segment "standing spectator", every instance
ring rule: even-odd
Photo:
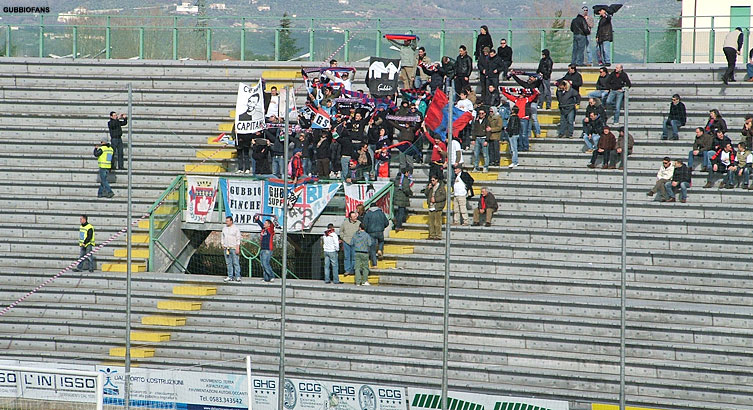
[[[592,153],[598,144],[602,133],[606,124],[603,118],[595,111],[588,112],[588,121],[584,120],[583,129],[583,137],[585,145],[585,152]]]
[[[578,101],[578,94],[571,86],[570,81],[560,81],[558,84],[557,99],[560,112],[560,120],[558,132],[558,138],[572,138],[574,131],[574,125],[575,117]]]
[[[93,272],[96,266],[94,256],[91,252],[95,244],[95,231],[93,226],[88,221],[87,215],[81,215],[80,218],[79,242],[80,252],[79,259],[83,258],[72,272],[80,272],[86,269],[90,272]]]
[[[431,66],[431,59],[427,56],[425,48],[423,46],[418,48],[418,53],[416,59],[416,70],[414,82],[414,88],[418,89],[423,88],[426,83],[430,81],[430,74],[422,70],[423,67]],[[432,92],[435,90],[432,88]]]
[[[321,179],[325,179],[329,178],[330,170],[330,154],[331,156],[330,147],[329,132],[322,132],[318,141],[315,146],[316,170],[317,176]]]
[[[713,109],[709,111],[709,119],[704,129],[704,131],[712,135],[716,135],[718,130],[721,130],[723,134],[726,134],[728,130],[726,122],[722,117],[722,116],[718,109]]]
[[[625,134],[624,129],[620,129],[617,141],[617,147],[612,158],[611,162],[612,168],[619,162],[620,164],[619,169],[622,170],[624,166],[623,156],[624,142]],[[632,155],[635,142],[632,134],[628,134],[628,145],[627,156]]]
[[[278,90],[276,86],[271,86],[270,91],[269,100],[267,110],[265,116],[268,120],[275,122],[283,117],[282,111],[285,109],[281,107],[280,95],[278,94]]]
[[[702,158],[702,163],[703,167],[701,171],[706,172],[711,165],[710,160],[711,156],[715,153],[714,148],[714,137],[707,133],[706,134],[700,126],[695,129],[695,139],[692,150],[689,152],[687,165],[692,172],[694,165],[694,157],[698,156]]]
[[[422,192],[425,194],[429,216],[428,219],[428,228],[429,234],[428,239],[433,240],[441,240],[441,233],[442,215],[445,204],[447,198],[445,184],[435,176],[431,176],[430,181],[426,188]]]
[[[660,168],[657,173],[655,185],[646,195],[650,197],[654,195],[658,192],[660,194],[659,199],[666,197],[665,186],[666,183],[671,180],[674,172],[674,166],[671,162],[670,157],[664,157]]]
[[[487,137],[490,165],[495,166],[500,166],[500,140],[504,125],[502,117],[498,112],[496,107],[492,107],[490,116],[489,117],[489,125],[490,129],[488,139]]]
[[[274,226],[269,218],[262,223],[259,215],[255,215],[254,219],[261,228],[260,239],[260,259],[263,270],[263,281],[267,283],[274,281],[274,277],[275,275],[270,263],[271,258],[274,247]]]
[[[687,119],[686,108],[684,104],[680,99],[679,94],[673,94],[668,116],[663,125],[662,136],[662,140],[668,139],[668,130],[671,126],[672,132],[672,140],[679,140],[679,128],[685,125]]]
[[[737,56],[741,54],[744,39],[744,35],[741,27],[737,27],[728,33],[725,38],[723,45],[723,50],[728,66],[722,78],[723,81],[726,85],[729,82],[735,82],[734,74]]]
[[[586,50],[588,39],[591,30],[585,17],[588,11],[587,7],[584,7],[582,12],[580,13],[571,21],[570,30],[573,34],[573,40],[571,60],[571,64],[584,65],[584,57]]]
[[[749,52],[749,56],[748,63],[746,64],[747,78],[748,76],[747,82],[753,82],[753,48],[751,48]]]
[[[455,91],[459,94],[468,86],[473,64],[471,58],[467,54],[467,50],[465,45],[461,45],[459,48],[459,54],[455,61],[454,71]]]
[[[497,53],[497,52],[493,47],[489,51],[489,59],[487,71],[486,76],[486,84],[487,88],[493,86],[494,90],[498,90],[499,84],[499,76],[504,72],[505,68],[505,63]]]
[[[435,176],[439,181],[444,180],[442,169],[447,166],[447,148],[445,143],[438,138],[433,138],[427,130],[425,123],[422,123],[423,134],[432,146],[432,150],[430,160],[430,166],[429,177]]]
[[[327,228],[322,238],[324,257],[324,282],[327,284],[332,283],[340,285],[338,269],[339,271],[339,258],[338,258],[340,243],[338,236],[335,232],[334,225],[330,223]]]
[[[373,244],[370,251],[370,258],[373,266],[377,266],[377,260],[382,258],[383,254],[384,240],[384,231],[389,225],[389,221],[380,207],[373,201],[363,219],[363,224],[367,232],[373,240]]]
[[[744,118],[744,123],[741,132],[747,147],[749,148],[753,147],[753,114],[746,114]]]
[[[455,168],[461,168],[464,163],[463,154],[461,145],[457,138],[453,137],[450,143],[449,153],[451,166]]]
[[[304,170],[302,161],[301,156],[301,150],[296,148],[293,152],[293,156],[290,161],[290,167],[289,175],[292,180],[292,185],[297,185],[300,179],[304,177]]]
[[[513,50],[507,43],[507,39],[500,39],[500,45],[497,50],[497,54],[501,59],[503,63],[503,67],[502,72],[506,74],[510,68],[513,62]]]
[[[613,123],[615,124],[619,123],[619,116],[624,97],[624,87],[631,87],[631,83],[627,73],[624,72],[622,64],[617,64],[615,68],[608,78],[609,93],[607,97],[606,104],[614,109],[614,114]]]
[[[597,159],[601,154],[603,163],[602,169],[615,168],[614,166],[609,167],[609,162],[617,148],[617,141],[609,126],[605,125],[600,136],[596,149],[593,151],[591,160],[587,167],[590,168],[594,168]]]
[[[127,125],[128,117],[124,114],[118,114],[113,111],[110,114],[110,118],[108,122],[108,126],[110,137],[110,144],[114,152],[114,157],[116,160],[112,165],[112,170],[124,169],[124,155],[122,137],[122,126]]]
[[[445,90],[445,73],[444,69],[446,64],[434,63],[436,64],[421,65],[420,68],[423,73],[423,77],[428,77],[429,85],[431,91],[432,97],[437,89]],[[423,85],[425,88],[426,84],[424,81]],[[450,59],[448,57],[443,57],[443,61],[445,58]]]
[[[596,37],[597,49],[597,57],[599,61],[599,65],[610,67],[611,63],[611,43],[613,40],[613,30],[611,16],[605,8],[600,8],[598,11],[600,18],[597,29]]]
[[[518,167],[518,150],[520,134],[522,129],[521,124],[521,120],[519,116],[519,108],[516,104],[512,109],[507,125],[506,130],[508,137],[508,144],[511,155],[511,163],[509,166],[510,169]]]
[[[480,32],[476,40],[476,43],[474,51],[474,56],[476,61],[480,61],[481,54],[484,48],[487,47],[491,49],[493,46],[493,41],[488,29],[487,25],[482,25],[480,28]]]
[[[531,102],[528,108],[530,112],[530,120],[527,124],[527,128],[525,132],[526,138],[527,140],[530,136],[532,130],[533,132],[534,138],[541,134],[541,130],[537,114],[538,108],[543,106],[543,100],[542,96],[544,91],[543,81],[539,75],[532,75],[528,77],[527,81],[522,81],[517,75],[513,74],[511,76],[518,84],[532,92],[534,90],[538,90],[538,95],[537,99]]]
[[[600,98],[603,102],[609,93],[609,83],[608,85],[609,77],[609,73],[607,67],[599,67],[599,75],[597,79],[596,86],[596,90],[591,92],[586,95],[590,98]]]
[[[739,186],[742,182],[742,189],[749,189],[749,182],[752,166],[753,168],[753,155],[744,142],[740,142],[738,145],[737,157],[738,161],[737,167],[735,172],[736,186]]]
[[[727,174],[720,183],[719,187],[720,189],[725,188],[730,189],[734,188],[734,172],[727,172],[730,171],[734,171],[736,162],[736,154],[731,143],[726,143],[723,148],[719,149],[711,158],[713,166],[709,170],[706,186],[705,184],[703,188],[712,188],[714,178],[717,173],[722,175]]]
[[[270,151],[272,158],[272,173],[278,178],[282,178],[283,172],[285,172],[284,155],[284,148],[285,140],[284,131],[279,128],[271,128],[265,130],[265,134],[270,143]]]
[[[403,225],[407,219],[407,210],[410,206],[410,198],[413,196],[411,184],[412,185],[410,170],[404,167],[395,178],[394,183],[394,199],[393,197],[394,215],[393,226],[395,231],[399,232],[404,230]]]
[[[478,206],[474,211],[473,216],[473,226],[480,226],[480,219],[481,215],[485,215],[485,226],[487,227],[491,226],[493,215],[498,209],[498,204],[493,194],[485,186],[481,190]]]
[[[251,173],[251,147],[254,134],[244,133],[246,134],[236,134],[237,165],[238,168],[237,173]]]
[[[551,76],[553,68],[553,61],[550,56],[550,50],[546,49],[542,49],[542,57],[540,60],[536,71],[541,77],[543,92],[541,99],[542,104],[546,104],[545,109],[551,109],[552,96],[551,89]]]
[[[477,115],[472,124],[472,143],[474,146],[474,172],[479,170],[480,164],[480,159],[482,155],[484,159],[483,172],[488,172],[490,162],[489,153],[488,139],[491,129],[487,115],[486,108],[482,107],[477,111]]]
[[[441,60],[441,72],[443,75],[443,83],[442,87],[443,91],[449,92],[450,88],[450,84],[453,79],[456,78],[456,74],[455,70],[456,66],[456,61],[448,56],[443,56]],[[434,90],[431,91],[434,92]]]
[[[491,84],[487,88],[487,92],[485,97],[481,105],[488,107],[495,107],[501,104],[501,98],[498,85],[497,87]]]
[[[568,70],[565,74],[561,79],[556,82],[560,83],[564,80],[567,80],[575,91],[578,96],[578,103],[580,103],[580,88],[583,84],[582,75],[578,72],[576,64],[571,64],[568,66]]]
[[[583,6],[582,8],[584,19],[585,17],[589,30],[590,34],[586,37],[585,56],[587,65],[592,67],[593,63],[593,54],[592,50],[590,46],[590,35],[593,34],[594,22],[593,16],[589,15],[589,10],[587,6]]]
[[[691,171],[679,158],[675,163],[672,179],[665,184],[665,192],[666,198],[662,199],[662,202],[675,202],[675,190],[678,189],[681,191],[680,200],[683,204],[687,202],[687,192],[692,183]]]
[[[453,204],[454,208],[453,215],[453,224],[467,226],[469,225],[469,221],[467,205],[467,198],[473,196],[473,178],[467,173],[458,167],[454,169],[455,175],[453,183]]]
[[[255,138],[252,142],[252,157],[254,160],[254,175],[259,175],[263,177],[268,177],[273,176],[272,169],[271,158],[268,139],[263,138]]]
[[[489,67],[490,63],[490,47],[485,47],[481,52],[477,59],[477,67],[479,74],[479,84],[478,88],[480,88],[482,95],[481,93],[482,100],[486,95],[487,91],[487,86],[489,82],[489,77],[490,71]]]
[[[113,156],[113,149],[107,141],[102,140],[101,143],[94,148],[93,155],[97,158],[98,164],[100,184],[98,191],[98,198],[104,197],[111,198],[115,196],[109,184],[108,178]]]
[[[518,150],[521,151],[526,152],[530,149],[529,137],[531,126],[530,121],[533,110],[532,103],[538,98],[539,90],[535,88],[531,89],[522,88],[518,90],[512,90],[505,87],[501,89],[501,93],[509,100],[513,102],[518,108],[518,115],[520,119],[520,124],[521,128],[520,133],[521,138],[518,143]]]
[[[416,57],[417,39],[400,41],[389,39],[388,41],[399,49],[401,68],[399,77],[403,84],[403,88],[409,89],[413,87],[413,77],[415,73],[416,65],[417,61]]]
[[[240,252],[241,236],[239,228],[233,223],[233,219],[230,215],[225,218],[225,225],[222,230],[221,237],[221,243],[227,267],[227,276],[224,280],[224,282],[230,282],[232,281],[241,282],[241,271],[239,259]]]
[[[344,220],[340,228],[340,240],[343,244],[344,258],[344,275],[346,276],[354,274],[355,268],[355,255],[354,250],[351,244],[353,237],[358,230],[361,223],[358,218],[358,212],[352,210]]]
[[[365,232],[365,228],[364,224],[360,224],[359,229],[354,235],[351,242],[355,255],[355,286],[369,286],[368,277],[370,272],[369,265],[369,252],[373,245],[373,239],[369,234]]]

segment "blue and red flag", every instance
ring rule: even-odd
[[[435,94],[427,110],[425,121],[426,126],[440,136],[442,141],[446,141],[447,135],[447,127],[449,119],[448,100],[447,96],[442,91],[438,89]],[[473,116],[472,112],[467,112],[463,111],[453,105],[452,110],[452,136],[457,137],[462,130],[473,120]]]
[[[407,34],[386,34],[385,33],[384,38],[388,40],[401,41],[406,41],[419,40],[419,37],[417,35]]]

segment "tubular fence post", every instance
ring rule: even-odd
[[[649,19],[647,16],[646,20],[646,24],[644,36],[644,55],[643,62],[644,64],[648,63],[649,59],[650,42],[649,23]]]
[[[274,35],[274,61],[279,61],[280,59],[280,29],[276,27]]]
[[[245,17],[243,17],[242,20],[241,32],[240,45],[240,57],[241,61],[245,61],[245,45],[246,41],[245,22]]]
[[[679,27],[676,31],[675,42],[675,62],[677,63],[681,63],[682,58],[681,41],[681,37],[682,33],[680,28]]]
[[[212,29],[207,27],[206,32],[206,59],[207,61],[211,61],[212,48]]]
[[[310,22],[309,39],[309,61],[314,61],[314,19],[312,18]]]
[[[445,54],[445,49],[446,43],[445,45],[446,37],[445,25],[445,21],[444,17],[441,21],[440,42],[440,53],[439,60],[441,63],[441,59]]]
[[[708,62],[712,65],[715,61],[715,33],[714,22],[714,18],[712,15],[711,20],[711,26],[709,34],[709,58]]]
[[[616,64],[614,50],[614,41],[610,41],[612,42],[609,42],[610,50],[610,55],[613,64]]]
[[[346,62],[350,61],[349,49],[350,47],[349,43],[350,35],[350,30],[345,29],[344,34],[344,61]]]
[[[39,36],[38,49],[39,56],[40,58],[44,57],[44,15],[40,13],[40,17]]]
[[[282,237],[282,254],[281,293],[280,346],[279,364],[278,409],[284,409],[285,389],[285,355],[286,311],[286,289],[288,246],[288,206],[287,202],[288,188],[288,173],[283,171],[283,190],[285,197],[283,205],[283,216],[281,221],[283,230]],[[288,114],[289,115],[291,87],[286,86],[285,112],[284,131],[285,135],[284,154],[284,162],[287,164],[289,156],[289,143],[290,132]]]
[[[107,15],[106,19],[105,48],[105,58],[110,60],[111,56],[111,17]]]
[[[473,33],[471,45],[470,44],[472,50],[471,55],[475,55],[476,51],[476,49],[475,48],[478,35],[478,31],[477,30],[473,30]]]
[[[648,45],[650,40],[650,30],[646,28],[645,35],[645,41],[647,45],[645,48],[644,57],[644,64],[647,64],[650,60],[650,46]]]
[[[172,45],[172,56],[173,60],[177,60],[178,58],[178,34],[177,21],[177,17],[176,15],[173,19]]]
[[[508,21],[507,40],[508,45],[511,46],[512,46],[512,18],[509,18]]]
[[[6,58],[11,56],[11,26],[7,24],[6,29],[5,54]]]
[[[744,37],[743,56],[743,61],[745,61],[745,52],[750,49],[747,47],[749,46],[750,28],[744,28],[745,32],[746,32]]]
[[[542,50],[546,48],[546,30],[544,29],[543,28],[540,32],[540,50]]]
[[[140,27],[139,30],[139,59],[144,59],[144,39],[145,31],[144,27]]]
[[[74,24],[72,31],[72,59],[76,60],[78,47],[77,41],[78,27]]]
[[[619,396],[620,410],[625,410],[625,365],[626,327],[626,252],[627,237],[626,235],[627,215],[627,186],[628,168],[629,118],[629,89],[624,92],[624,130],[622,160],[623,170],[622,193],[622,223],[621,254],[621,284],[620,305],[621,309],[620,320],[620,385]]]
[[[444,206],[446,207],[445,234],[445,267],[444,271],[443,336],[442,365],[441,396],[441,410],[448,410],[448,377],[449,343],[448,337],[449,331],[449,302],[450,268],[451,228],[451,197],[449,187],[454,177],[450,154],[448,154],[446,175],[447,183],[445,187],[446,191],[446,198]],[[449,98],[448,109],[449,113],[447,125],[447,132],[446,143],[449,151],[453,133],[452,129],[454,100],[454,93],[449,91]],[[454,83],[450,81],[450,90],[452,90]]]
[[[376,38],[375,51],[376,57],[381,57],[381,40],[382,36],[381,25],[381,19],[379,18],[377,19],[376,32]]]

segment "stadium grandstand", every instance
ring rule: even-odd
[[[85,41],[51,57],[55,37],[42,35],[26,55],[8,27],[0,68],[0,278],[0,409],[189,408],[319,409],[602,410],[621,408],[683,410],[753,409],[753,280],[750,173],[753,168],[753,50],[747,49],[750,27],[716,27],[716,37],[692,29],[692,48],[678,27],[664,56],[651,58],[649,33],[641,56],[620,50],[619,6],[588,7],[567,26],[527,43],[523,33],[501,37],[508,27],[477,27],[465,42],[412,34],[369,33],[375,48],[362,56],[352,42],[365,41],[348,32],[333,45],[311,35],[309,53],[282,59],[278,29],[272,61],[218,52],[209,33],[196,58],[184,58],[175,33],[164,35],[174,54],[154,55],[143,43],[129,55],[117,55],[117,29],[107,26],[105,51]],[[610,33],[613,17],[615,39],[597,44],[594,35]],[[736,76],[723,58],[739,53]],[[67,27],[83,18],[77,15],[59,25]]]

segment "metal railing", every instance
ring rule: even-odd
[[[255,261],[261,265],[260,255],[261,247],[259,243],[253,240],[247,239],[242,239],[242,244],[248,246],[241,246],[241,255],[248,260],[248,276],[249,278],[253,277],[253,262]],[[282,262],[273,256],[270,259],[270,264],[274,264],[282,271]],[[296,279],[300,279],[288,268],[288,275]],[[274,275],[280,279],[280,275],[273,271]],[[249,249],[249,247],[255,248],[255,250]]]
[[[164,228],[170,224],[174,219],[180,215],[184,207],[185,201],[185,175],[180,175],[175,177],[168,187],[149,209],[149,241],[148,246],[149,250],[148,271],[154,271],[155,251],[157,246],[159,246],[159,240]]]
[[[344,18],[313,19],[289,18],[287,28],[281,28],[279,18],[261,17],[207,17],[185,16],[83,15],[60,15],[56,21],[50,16],[41,15],[32,19],[27,16],[1,15],[3,24],[0,28],[0,46],[5,56],[16,56],[123,59],[129,58],[174,60],[185,59],[207,60],[224,59],[247,61],[271,61],[294,60],[322,61],[340,48],[337,58],[346,61],[358,61],[368,57],[398,54],[389,49],[390,43],[382,37],[385,33],[411,33],[421,36],[420,45],[424,46],[430,56],[455,55],[459,44],[466,44],[472,54],[478,32],[477,25],[488,24],[495,43],[504,36],[515,51],[514,60],[518,62],[538,62],[540,49],[549,48],[556,62],[569,62],[572,46],[569,24],[571,16],[539,18],[432,19],[366,19]],[[674,16],[624,17],[617,14],[614,19],[615,40],[613,44],[615,62],[676,62],[695,59],[707,53],[712,56],[721,51],[718,42],[724,38],[715,34],[729,30],[729,16]],[[746,35],[746,51],[748,44],[748,28],[744,28]]]

